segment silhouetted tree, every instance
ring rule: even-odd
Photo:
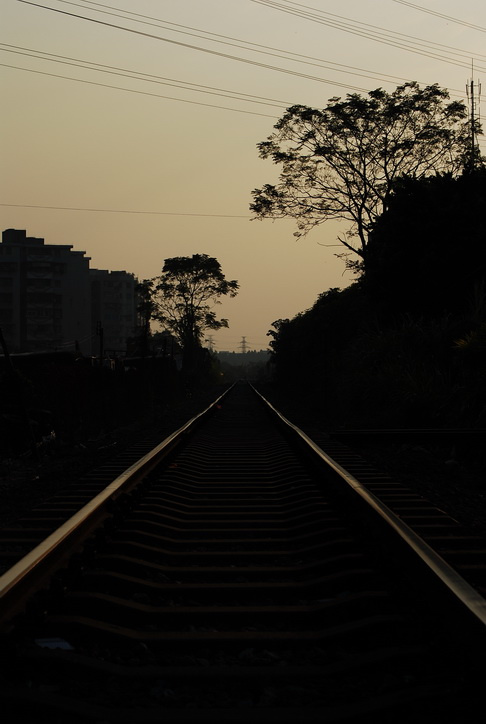
[[[261,158],[270,158],[282,169],[277,185],[267,185],[253,191],[254,200],[250,208],[260,218],[277,218],[290,217],[297,220],[297,236],[304,235],[316,226],[330,219],[343,219],[352,223],[348,233],[338,237],[346,252],[358,255],[361,265],[366,259],[368,236],[377,218],[388,206],[391,188],[396,178],[405,175],[415,178],[446,172],[458,174],[465,165],[469,141],[466,107],[460,102],[449,102],[449,93],[435,84],[421,89],[415,81],[400,85],[392,94],[380,89],[372,91],[365,97],[349,93],[344,101],[337,97],[331,98],[326,108],[320,110],[301,105],[291,106],[275,126],[276,131],[258,146]]]
[[[228,319],[218,319],[212,307],[220,302],[220,298],[224,296],[235,297],[240,284],[235,280],[229,281],[225,278],[218,260],[205,254],[196,254],[191,257],[177,257],[165,259],[161,276],[152,280],[153,288],[154,318],[161,322],[165,328],[173,333],[183,349],[186,357],[194,350],[200,347],[205,330],[209,329],[217,330],[228,326]]]

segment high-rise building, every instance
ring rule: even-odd
[[[94,269],[90,269],[89,274],[91,286],[91,307],[93,338],[92,354],[99,356],[100,344],[108,356],[123,356],[127,350],[127,340],[135,335],[137,324],[137,297],[136,290],[137,280],[134,275],[125,271],[113,271]],[[99,339],[102,332],[103,338]]]
[[[3,231],[0,247],[0,325],[11,352],[32,352],[77,349],[87,354],[91,352],[91,303],[89,269],[89,260],[84,251],[73,251],[72,245],[59,245],[45,244],[42,238],[28,237],[25,230],[9,229]]]

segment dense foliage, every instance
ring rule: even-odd
[[[486,196],[486,173],[482,169],[455,179],[449,174],[421,180],[403,179],[395,185],[388,208],[378,220],[370,237],[368,265],[360,280],[344,290],[333,289],[321,295],[312,308],[290,320],[278,320],[270,334],[275,381],[286,394],[292,394],[295,402],[329,427],[363,427],[480,426],[486,425],[486,226],[484,215]]]
[[[483,304],[486,269],[486,220],[484,214],[484,202],[486,198],[486,174],[483,168],[473,175],[466,174],[455,180],[448,175],[430,177],[419,181],[408,178],[398,180],[390,200],[388,210],[377,220],[369,241],[367,266],[364,283],[368,292],[383,310],[388,310],[390,315],[409,313],[415,316],[467,315]]]

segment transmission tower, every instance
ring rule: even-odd
[[[214,342],[214,338],[212,335],[208,335],[205,340],[206,344],[207,344],[210,351],[213,352],[215,343]]]
[[[241,353],[245,354],[246,352],[247,354],[247,346],[246,337],[244,336],[242,336],[242,340],[239,346]]]
[[[478,150],[479,146],[477,138],[477,130],[479,126],[480,118],[480,108],[481,86],[479,81],[475,84],[473,77],[474,70],[472,65],[472,75],[471,79],[466,85],[466,92],[469,104],[470,114],[470,170],[473,171],[475,166],[476,159],[478,155]]]

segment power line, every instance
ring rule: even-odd
[[[234,100],[245,101],[280,108],[286,108],[292,105],[292,101],[285,101],[227,89],[222,89],[212,86],[159,76],[134,70],[98,63],[94,61],[80,59],[46,52],[41,50],[22,47],[0,42],[0,51],[19,55],[35,59],[49,61],[95,71],[102,72],[131,79],[157,83],[162,85],[219,96],[226,97]],[[406,78],[384,74],[380,75],[372,75],[372,71],[361,73],[351,70],[343,70],[331,68],[329,69],[348,74],[389,83],[399,81],[408,81]],[[65,79],[89,83],[87,80],[45,73],[44,74]],[[14,68],[31,72],[41,72],[36,70],[12,65],[0,64],[4,67]],[[137,92],[107,84],[104,86],[129,92]],[[221,106],[222,109],[244,112],[239,109],[233,109]],[[156,97],[171,99],[173,98],[161,95]],[[462,97],[458,90],[454,91]],[[354,66],[341,66],[351,68]],[[184,99],[172,99],[183,101]]]
[[[472,52],[455,48],[383,28],[372,24],[355,21],[345,17],[319,10],[315,8],[292,2],[288,5],[283,5],[273,0],[249,0],[256,4],[337,29],[348,33],[403,50],[461,67],[469,67],[468,59],[471,59]],[[454,59],[443,54],[442,48],[448,49],[449,54],[460,56],[465,60]],[[484,54],[474,52],[474,58],[486,58]],[[435,50],[432,46],[436,46],[440,51]],[[302,11],[298,8],[308,8]],[[426,50],[420,48],[430,48]]]
[[[123,10],[122,12],[135,16],[155,20],[159,23],[163,23],[175,26],[178,28],[188,28],[204,34],[195,36],[214,42],[223,42],[228,45],[234,45],[238,43],[237,47],[252,51],[283,58],[292,62],[297,62],[324,68],[348,74],[375,80],[383,81],[387,83],[411,80],[382,73],[378,74],[355,66],[350,66],[316,58],[315,57],[294,53],[269,46],[253,43],[249,41],[234,38],[227,36],[193,28],[187,26],[156,19],[151,17]],[[326,83],[345,88],[354,91],[362,91],[367,92],[367,89],[360,87],[338,82],[339,81],[313,76],[308,74],[239,57],[189,44],[183,43],[156,35],[151,34],[100,20],[42,5],[31,0],[19,0],[19,2],[80,19],[144,36],[207,53],[271,70],[288,74],[319,82]],[[267,0],[250,0],[253,2],[289,12],[292,10],[292,14],[297,14],[293,10],[279,5],[278,3]],[[461,67],[466,67],[463,62],[456,62],[451,59],[438,56],[428,53],[428,57],[437,58],[452,63]],[[69,0],[57,0],[60,2],[78,7],[82,7],[79,3],[69,2]],[[113,9],[117,9],[104,4],[91,2],[88,4]],[[211,35],[217,38],[224,38],[235,42],[228,43],[225,41],[215,40],[207,35]],[[465,55],[468,59],[467,67],[469,67],[470,51],[460,51],[460,53]],[[87,62],[100,67],[110,67],[88,61],[80,61]],[[168,28],[172,32],[184,32],[185,34],[194,35],[185,31],[175,30]],[[150,77],[160,78],[160,76],[149,76],[149,74],[138,74]],[[462,98],[463,94],[456,89],[455,92]],[[99,12],[112,15],[115,13],[106,13],[105,11],[97,10]],[[154,24],[139,20],[135,22],[143,22],[146,24]],[[118,17],[129,19],[122,15],[115,15]],[[402,47],[404,46],[395,43],[395,47]],[[449,48],[451,46],[440,46],[440,44],[435,44],[441,47]],[[373,27],[378,27],[368,24],[361,24]],[[308,18],[306,13],[300,15]],[[423,52],[416,51],[423,56]],[[404,47],[407,50],[411,50],[411,48]],[[324,13],[327,15],[333,15],[335,14]],[[231,109],[224,107],[227,110],[237,110]],[[190,84],[197,87],[198,84]],[[240,96],[247,95],[239,93]],[[136,71],[126,71],[131,73]],[[184,81],[174,81],[184,83]],[[388,45],[394,44],[387,42]],[[255,47],[259,50],[254,51]],[[354,24],[358,21],[352,21]],[[270,50],[275,52],[266,52]],[[276,104],[281,101],[275,101]],[[321,22],[318,18],[317,22]],[[171,79],[163,79],[167,81]]]
[[[429,14],[466,27],[482,32],[486,32],[486,28],[483,27],[476,24],[461,20],[453,17],[415,4],[404,0],[392,0],[395,2],[404,6],[408,6],[421,12],[427,13]]]
[[[236,56],[210,49],[148,33],[101,20],[42,5],[38,3],[31,2],[31,0],[18,0],[18,2],[72,17],[108,27],[120,30],[152,39],[190,49],[254,66],[322,83],[340,86],[349,90],[358,91],[367,91],[364,88],[308,74]]]
[[[210,214],[186,212],[172,212],[150,211],[138,210],[116,209],[93,208],[77,207],[50,206],[44,205],[20,204],[0,203],[1,207],[27,208],[47,210],[55,210],[85,212],[134,214],[147,215],[178,216],[200,217],[221,218],[234,218],[249,219],[253,217],[246,215],[218,214]]]
[[[228,98],[284,108],[291,104],[287,101],[283,101],[225,89],[221,89],[210,86],[183,81],[118,67],[98,63],[81,59],[49,53],[39,50],[12,45],[0,42],[0,51],[7,52],[28,57],[62,64],[123,77],[166,85],[172,87],[220,96]]]
[[[134,16],[136,22],[152,25],[159,27],[161,23],[163,28],[175,32],[190,35],[203,39],[249,50],[258,49],[256,52],[272,55],[289,60],[295,60],[306,64],[338,71],[367,78],[382,80],[388,82],[405,81],[410,79],[390,75],[385,73],[379,73],[354,66],[350,66],[328,60],[324,60],[316,57],[285,50],[262,44],[200,29],[185,25],[125,10],[121,10],[125,15],[114,15],[126,19],[126,15]],[[116,10],[121,9],[101,3],[82,0],[86,4]],[[73,3],[68,0],[56,0],[63,3],[83,7],[77,3]],[[136,18],[142,18],[156,21],[156,23],[147,23],[143,20],[137,20]],[[172,28],[181,28],[184,30],[176,30]],[[195,32],[188,33],[188,29]],[[165,28],[168,24],[171,28]],[[265,51],[273,51],[271,54]],[[225,41],[232,41],[231,44]],[[104,13],[106,11],[96,11]]]
[[[291,102],[224,89],[217,88],[212,86],[174,79],[118,67],[46,52],[41,50],[22,47],[0,42],[2,51],[42,60],[45,60],[101,72],[132,78],[136,80],[146,80],[187,90],[195,90],[236,99],[262,103],[266,105],[276,105],[280,107],[289,107]],[[320,61],[317,67],[322,67],[339,72],[362,77],[369,79],[387,82],[406,81],[406,78],[382,74],[373,74],[373,71],[359,72],[357,68],[352,66],[345,66],[341,64],[334,64],[330,61]],[[348,68],[351,70],[344,70],[340,68]],[[334,69],[333,65],[340,66]]]
[[[292,10],[294,14],[299,14],[310,19],[320,17],[328,19],[331,18],[336,18],[335,22],[345,21],[361,29],[371,28],[373,32],[378,31],[399,38],[404,38],[408,41],[416,42],[420,45],[430,46],[434,46],[448,50],[455,54],[470,57],[471,51],[462,49],[445,44],[432,41],[413,35],[387,29],[372,23],[367,23],[309,6],[294,0],[254,0],[250,0],[258,4],[267,5],[274,8],[287,11]],[[481,57],[486,57],[485,53],[476,53]],[[297,8],[305,8],[301,11]],[[66,0],[57,0],[62,2]],[[287,5],[281,5],[282,2]]]
[[[134,16],[135,22],[158,27],[163,23],[162,27],[169,25],[184,30],[171,30],[174,32],[178,32],[195,37],[211,40],[207,35],[216,38],[222,38],[226,41],[230,40],[236,43],[244,43],[251,46],[279,52],[285,52],[279,49],[269,46],[235,38],[227,35],[215,33],[197,28],[126,10],[111,6],[104,3],[94,2],[90,0],[81,0],[82,4],[68,0],[57,0],[57,2],[87,9],[86,4],[117,11],[113,13],[95,9],[96,12],[126,19],[131,19],[126,16]],[[299,6],[323,15],[349,21],[358,26],[363,26],[384,31],[391,34],[419,41],[428,45],[433,45],[451,50],[458,50],[460,54],[470,56],[470,51],[463,51],[455,47],[426,40],[411,35],[389,30],[373,24],[357,21],[332,13],[313,8],[291,0],[281,0],[292,5]],[[295,54],[288,51],[284,51],[288,54],[313,60],[319,60],[310,56]],[[277,0],[266,0],[266,4],[278,6]],[[155,23],[147,22],[147,20],[155,21]],[[194,33],[187,33],[188,29]],[[486,57],[483,53],[478,55]],[[141,17],[145,20],[137,20]]]
[[[0,63],[0,66],[46,76],[100,87],[113,89],[131,93],[181,102],[210,108],[214,108],[263,117],[275,119],[276,117],[269,114],[260,113],[246,110],[233,108],[215,104],[206,103],[184,99],[132,89],[130,89],[110,84],[100,83],[93,81],[71,77],[12,65],[8,64]]]
[[[246,337],[245,338],[247,346],[253,346],[264,343],[268,343],[267,338],[265,337],[260,337],[252,336],[250,340]],[[224,339],[227,340],[236,340],[236,339],[240,340],[242,339],[241,335],[236,335],[228,334],[224,333]],[[233,345],[240,346],[235,344],[237,343],[232,342]]]

